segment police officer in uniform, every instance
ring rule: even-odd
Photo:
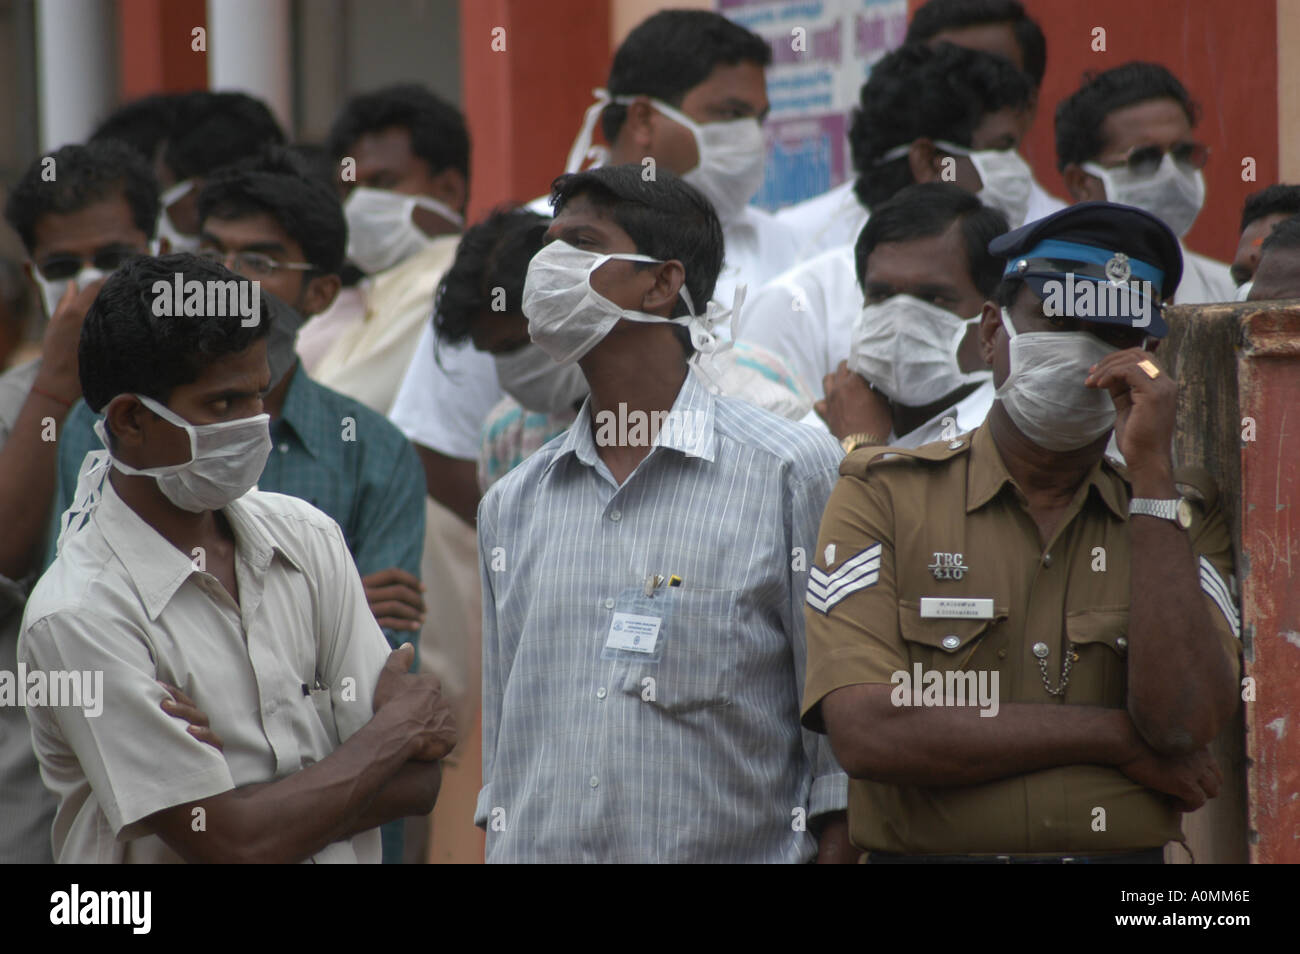
[[[849,823],[852,840],[873,862],[1160,862],[1165,843],[1183,840],[1180,815],[1216,796],[1222,776],[1206,748],[1235,711],[1239,675],[1239,619],[1233,595],[1230,537],[1207,474],[1172,467],[1176,385],[1149,346],[1168,332],[1159,306],[1174,295],[1183,266],[1177,239],[1159,219],[1133,207],[1090,201],[995,238],[988,250],[1008,259],[1002,283],[982,311],[981,348],[999,391],[988,417],[975,432],[915,449],[850,448],[823,519],[807,592],[808,659],[802,722],[829,735],[836,756],[850,776]],[[1112,433],[1123,460],[1105,453]]]

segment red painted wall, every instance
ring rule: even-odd
[[[563,172],[565,159],[585,111],[592,101],[591,89],[605,85],[611,56],[609,1],[603,0],[461,0],[461,48],[463,105],[472,141],[470,222],[477,220],[492,207],[507,200],[529,200],[546,192],[553,178]],[[493,30],[505,28],[505,52],[492,50]]]
[[[196,27],[206,27],[206,0],[118,0],[117,11],[118,21],[119,103],[156,92],[182,92],[207,87],[207,53],[193,51],[191,31]]]
[[[1054,116],[1056,104],[1080,86],[1084,71],[1102,71],[1136,59],[1161,63],[1178,76],[1202,110],[1195,136],[1212,148],[1205,174],[1207,189],[1206,205],[1186,240],[1189,247],[1222,260],[1230,260],[1237,244],[1241,208],[1246,195],[1278,180],[1276,4],[1270,0],[1091,0],[1087,4],[1054,0],[1021,0],[1044,31],[1047,41],[1047,70],[1040,96],[1038,117],[1023,151],[1042,184],[1063,199],[1069,199],[1055,167]],[[1256,158],[1256,182],[1242,182],[1242,158]],[[1105,28],[1106,52],[1092,51],[1094,27]],[[919,0],[909,0],[910,10],[920,5]]]

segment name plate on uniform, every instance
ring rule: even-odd
[[[993,598],[950,598],[922,597],[920,601],[920,618],[948,618],[993,619]]]

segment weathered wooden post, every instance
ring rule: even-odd
[[[1179,377],[1180,395],[1174,457],[1177,464],[1203,466],[1215,477],[1234,538],[1237,590],[1242,610],[1244,662],[1241,714],[1213,745],[1225,777],[1221,796],[1185,819],[1185,830],[1197,862],[1300,862],[1300,513],[1300,330],[1300,302],[1175,307],[1166,314],[1172,331],[1159,350],[1160,359]],[[1168,860],[1187,860],[1181,849],[1169,849]]]

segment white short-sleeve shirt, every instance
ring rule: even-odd
[[[137,823],[160,810],[248,785],[280,780],[328,756],[371,718],[373,692],[388,651],[338,526],[331,518],[297,498],[253,490],[223,510],[235,535],[239,604],[194,556],[182,553],[134,512],[105,479],[102,497],[84,528],[64,540],[60,554],[32,593],[24,617],[17,658],[28,670],[102,673],[102,693],[96,705],[28,706],[33,741],[45,783],[58,799],[52,843],[58,862],[153,863],[183,860],[163,840]],[[224,743],[224,753],[190,735],[185,720],[164,713],[162,680],[177,686],[194,700]],[[373,829],[325,848],[311,859],[318,862],[379,862],[380,833]]]
[[[468,340],[456,345],[438,344],[431,321],[425,323],[389,417],[408,439],[450,457],[477,461],[482,427],[489,414],[505,395],[498,381],[495,363],[491,353],[478,351]]]
[[[853,325],[863,307],[863,296],[856,279],[853,246],[842,246],[819,255],[782,274],[746,301],[739,338],[762,346],[784,359],[817,400],[825,396],[821,382],[850,354]]]

